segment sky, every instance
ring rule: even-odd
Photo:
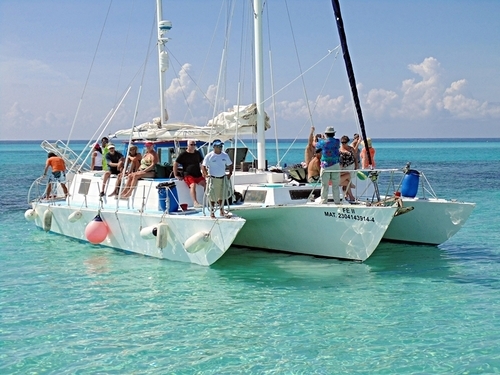
[[[153,0],[0,0],[0,140],[91,139],[159,117],[159,94],[154,32],[155,5]],[[342,13],[368,137],[377,138],[500,138],[500,0],[341,0]],[[358,132],[342,55],[338,53],[339,40],[330,0],[266,0],[264,13],[265,105],[273,127],[265,133],[267,138],[306,138],[312,125],[320,133],[328,126],[334,126],[338,135]],[[166,74],[165,95],[169,120],[203,125],[218,112],[238,104],[254,102],[253,59],[251,49],[250,1],[204,0],[163,0],[163,18],[172,21],[173,27],[169,34],[170,67]]]

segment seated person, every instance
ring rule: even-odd
[[[118,194],[123,176],[127,176],[131,173],[135,172],[139,169],[142,156],[138,151],[137,145],[131,145],[129,148],[129,152],[126,160],[126,171],[124,168],[118,175],[116,182],[114,191],[108,196],[110,197]]]
[[[201,207],[201,204],[197,201],[196,192],[196,185],[201,185],[205,190],[206,184],[205,179],[202,175],[201,169],[201,165],[203,158],[199,151],[197,150],[195,141],[188,141],[188,148],[178,156],[173,165],[174,176],[180,180],[184,180],[190,189],[190,195],[193,201],[195,207]],[[182,165],[183,170],[183,174],[181,175],[178,170],[179,164]]]
[[[136,172],[132,173],[128,176],[127,182],[122,192],[121,198],[128,198],[131,196],[134,189],[137,184],[138,180],[142,178],[151,178],[155,176],[155,167],[159,160],[158,155],[154,149],[154,144],[151,142],[145,142],[146,151],[145,155],[142,157],[139,168]]]
[[[106,161],[107,169],[103,177],[103,184],[100,195],[102,198],[105,194],[105,190],[107,182],[112,174],[117,176],[121,171],[123,167],[124,161],[124,156],[120,152],[116,151],[115,147],[112,143],[107,145],[108,151],[105,156]]]
[[[309,183],[314,183],[319,181],[320,179],[321,166],[320,163],[322,151],[321,147],[320,149],[316,149],[313,157],[309,163],[307,169],[307,179]]]

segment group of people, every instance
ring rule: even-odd
[[[213,150],[203,157],[196,147],[196,142],[192,140],[188,141],[186,150],[179,154],[173,165],[173,173],[176,178],[185,182],[189,188],[190,194],[195,207],[201,207],[196,195],[196,186],[200,185],[206,192],[211,205],[211,217],[215,217],[215,202],[219,205],[221,216],[225,215],[223,201],[229,197],[229,184],[228,180],[231,176],[233,171],[232,162],[228,154],[223,151],[223,142],[217,139],[212,142]],[[144,144],[146,149],[144,156],[140,154],[136,145],[129,145],[127,157],[115,149],[115,145],[109,143],[108,137],[103,137],[100,146],[98,143],[92,146],[91,163],[91,170],[98,171],[105,170],[100,196],[105,196],[106,186],[112,174],[117,176],[115,186],[109,197],[119,195],[123,178],[127,175],[127,180],[122,189],[120,196],[124,198],[130,197],[139,179],[155,177],[155,167],[159,160],[158,154],[154,149],[154,143],[148,141]],[[66,167],[63,159],[53,153],[49,153],[44,172],[44,177],[50,167],[51,173],[45,196],[50,197],[52,183],[59,182],[64,192],[68,197],[68,191],[65,177]],[[182,173],[179,167],[182,166]]]
[[[307,178],[310,183],[321,183],[321,203],[327,203],[328,193],[330,184],[334,187],[341,186],[343,190],[345,199],[350,200],[355,200],[351,188],[356,188],[352,181],[352,170],[357,170],[361,164],[362,169],[375,168],[375,150],[372,146],[371,138],[367,138],[366,143],[368,146],[370,158],[368,156],[365,145],[358,134],[354,134],[353,140],[349,145],[350,139],[346,134],[339,139],[335,138],[336,133],[334,128],[330,126],[325,129],[324,135],[320,134],[314,134],[315,128],[311,126],[311,131],[308,139],[308,143],[305,150],[305,161],[307,169]],[[340,193],[339,189],[333,188],[333,197],[336,204],[340,204]],[[341,170],[347,172],[338,172]]]

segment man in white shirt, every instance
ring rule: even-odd
[[[221,216],[225,215],[223,203],[231,194],[229,191],[230,184],[229,179],[232,175],[233,167],[232,162],[228,154],[222,151],[223,146],[223,142],[217,139],[212,142],[213,150],[206,155],[202,163],[202,174],[208,182],[207,195],[211,203],[211,217],[215,219],[215,202],[218,202]],[[226,168],[228,168],[229,173],[226,175]]]

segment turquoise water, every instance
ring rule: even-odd
[[[377,164],[382,167],[401,167],[410,160],[415,168],[424,169],[438,195],[478,203],[468,222],[456,236],[439,247],[419,246],[383,243],[366,263],[358,263],[233,248],[216,264],[209,268],[148,258],[81,243],[38,230],[24,220],[27,192],[32,180],[42,174],[46,156],[36,143],[0,143],[0,150],[4,156],[0,176],[3,182],[0,193],[0,263],[0,374],[333,374],[481,374],[500,373],[500,220],[497,213],[500,200],[500,140],[440,141],[402,141],[374,140]],[[302,142],[295,145],[284,161],[291,164],[301,161],[304,146]]]

